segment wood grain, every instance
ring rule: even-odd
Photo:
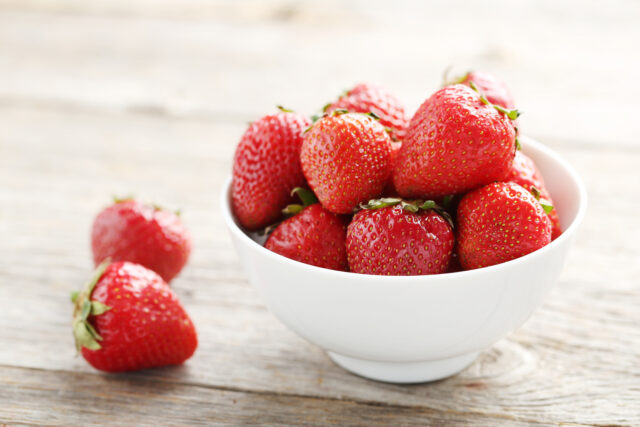
[[[612,2],[605,10],[593,4],[489,3],[501,7],[506,24],[497,32],[489,30],[498,18],[468,4],[467,31],[455,32],[445,27],[456,4],[447,8],[417,5],[393,12],[382,3],[330,8],[307,2],[215,2],[92,1],[60,0],[53,2],[0,0],[0,384],[0,423],[75,425],[106,423],[169,424],[427,424],[601,424],[640,425],[640,241],[636,212],[640,211],[637,85],[629,85],[635,74],[631,52],[639,35],[637,2]],[[481,354],[477,362],[456,377],[426,385],[404,386],[376,383],[352,375],[335,366],[321,350],[290,333],[266,310],[244,277],[223,226],[216,202],[238,138],[249,120],[283,102],[309,112],[333,93],[365,76],[393,88],[413,108],[439,83],[442,65],[453,62],[477,65],[507,75],[528,113],[522,119],[526,131],[562,153],[586,180],[590,202],[589,211],[558,285],[524,327]],[[192,260],[173,286],[198,326],[201,347],[184,366],[120,376],[102,376],[75,356],[69,326],[69,291],[78,288],[91,273],[88,232],[93,216],[114,195],[134,194],[181,210],[196,240]],[[526,32],[544,22],[547,32]],[[406,19],[401,30],[390,16]],[[427,42],[447,37],[449,45]]]
[[[347,400],[328,400],[277,394],[255,393],[153,381],[135,374],[113,376],[34,370],[0,367],[0,380],[4,386],[0,389],[0,420],[41,425],[81,426],[113,424],[149,426],[168,425],[278,425],[289,424],[314,426],[337,425],[371,425],[377,423],[385,425],[478,425],[496,426],[506,422],[516,426],[527,425],[508,416],[496,418],[451,412],[441,412],[409,407],[360,403]],[[39,403],[47,400],[50,406],[44,407]]]
[[[253,119],[281,102],[301,111],[313,112],[344,89],[364,79],[380,83],[395,91],[412,111],[441,84],[444,69],[452,64],[459,73],[471,67],[492,70],[509,81],[527,118],[523,123],[533,137],[565,139],[576,144],[597,144],[607,141],[626,146],[638,146],[639,87],[628,83],[635,79],[638,62],[634,54],[639,36],[640,4],[632,1],[611,1],[606,4],[575,2],[519,2],[491,1],[470,5],[460,1],[442,7],[420,2],[405,3],[391,9],[383,1],[355,3],[350,7],[305,1],[248,2],[159,2],[124,2],[67,0],[54,2],[2,0],[0,12],[0,100],[66,108],[93,108],[103,110],[157,112],[169,115]],[[459,22],[464,31],[450,23]]]

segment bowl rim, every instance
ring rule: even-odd
[[[220,197],[220,207],[224,220],[230,232],[242,241],[276,262],[280,262],[293,268],[308,269],[310,273],[331,275],[338,279],[361,279],[377,281],[427,284],[431,282],[439,282],[444,279],[454,277],[463,277],[471,279],[474,275],[479,276],[496,272],[502,269],[514,267],[521,263],[525,263],[537,256],[542,256],[556,247],[563,244],[571,238],[582,222],[586,212],[587,202],[587,193],[583,181],[573,167],[558,154],[547,146],[529,137],[520,135],[519,139],[524,142],[524,147],[531,146],[556,162],[568,173],[578,190],[578,208],[573,220],[560,236],[545,246],[524,256],[502,263],[477,269],[428,275],[412,276],[389,276],[339,271],[320,267],[300,262],[283,256],[267,249],[251,238],[247,234],[236,222],[233,216],[229,195],[232,179],[231,174],[225,179]]]

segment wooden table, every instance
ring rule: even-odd
[[[87,425],[109,423],[125,425],[268,424],[409,425],[413,424],[526,425],[640,424],[640,163],[639,2],[625,1],[597,2],[489,2],[424,5],[400,2],[187,1],[149,0],[0,0],[0,424]],[[456,377],[430,384],[403,386],[372,382],[342,371],[321,350],[292,334],[267,311],[245,279],[223,226],[216,201],[236,144],[247,123],[280,103],[310,113],[343,89],[361,80],[379,82],[398,94],[412,112],[440,83],[442,70],[450,64],[493,71],[509,81],[525,114],[521,121],[524,132],[548,144],[568,159],[585,179],[590,199],[589,211],[562,276],[544,304],[521,329],[482,353],[478,361]],[[124,375],[103,375],[75,356],[71,335],[69,291],[79,288],[92,271],[87,235],[94,215],[115,195],[131,194],[180,209],[196,240],[191,262],[173,285],[199,329],[200,345],[194,357],[182,366]]]

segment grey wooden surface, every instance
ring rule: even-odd
[[[636,2],[455,2],[427,4],[408,2],[175,1],[126,0],[0,0],[0,424],[87,425],[109,423],[151,425],[219,424],[470,425],[639,425],[640,419],[640,229],[637,218],[640,211],[640,115],[637,47],[640,40],[640,4]],[[589,211],[561,278],[542,306],[522,328],[482,353],[478,361],[456,377],[430,384],[405,386],[376,383],[352,375],[335,366],[322,351],[289,332],[264,307],[239,268],[216,203],[236,143],[246,124],[280,103],[310,113],[345,88],[361,80],[379,82],[397,94],[412,112],[440,83],[443,70],[450,64],[460,71],[470,67],[493,71],[509,81],[523,111],[523,131],[559,151],[584,177],[590,197]],[[201,343],[194,357],[183,366],[124,375],[103,375],[75,356],[70,329],[69,291],[80,286],[90,274],[89,228],[94,215],[115,194],[131,194],[181,209],[195,240],[192,260],[173,285],[197,325]]]

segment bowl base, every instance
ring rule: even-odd
[[[330,352],[328,352],[329,357],[339,366],[353,373],[366,378],[384,382],[397,383],[419,383],[433,381],[445,378],[458,373],[471,364],[477,358],[478,352],[469,353],[454,357],[442,359],[419,362],[380,362],[353,358]]]

